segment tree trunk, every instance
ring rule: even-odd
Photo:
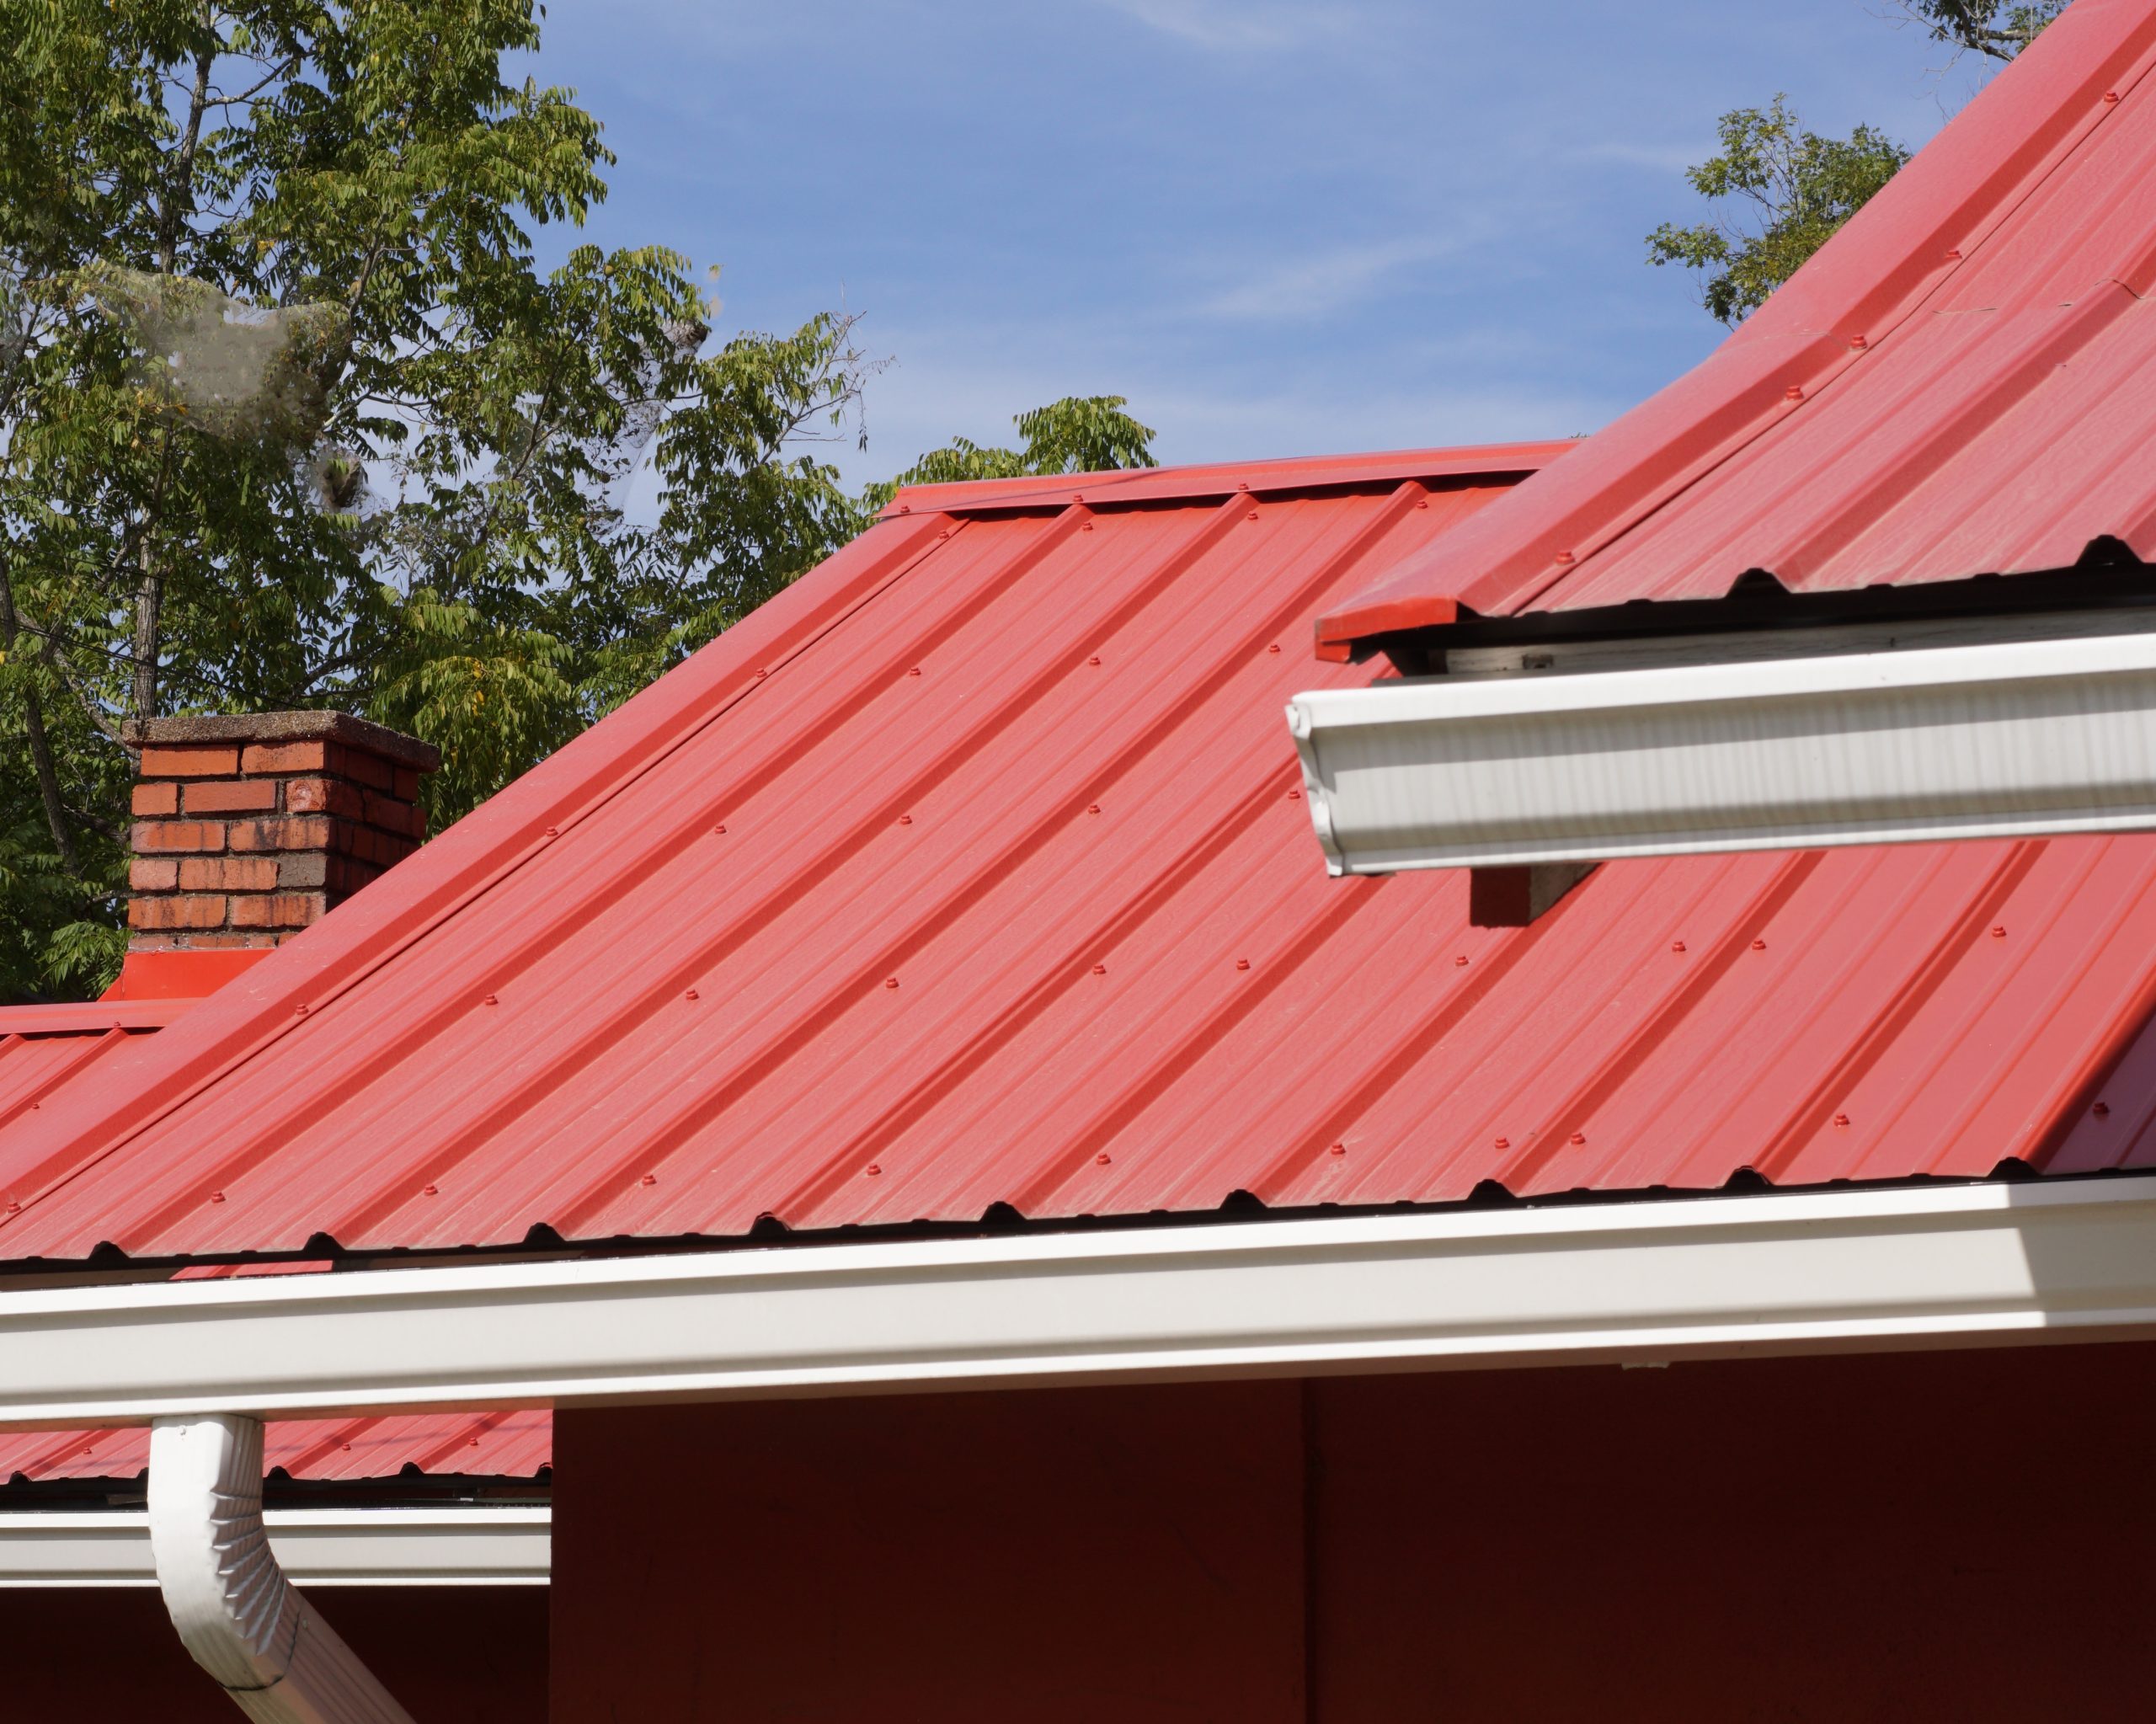
[[[132,701],[134,718],[145,720],[159,716],[157,708],[160,642],[159,627],[163,580],[147,531],[138,551],[139,574],[134,603]]]

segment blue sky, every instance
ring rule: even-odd
[[[954,434],[1009,441],[1011,414],[1067,393],[1125,393],[1171,462],[1490,441],[1591,431],[1699,360],[1720,336],[1683,274],[1645,264],[1643,234],[1698,209],[1681,169],[1710,151],[1716,115],[1786,90],[1816,130],[1842,131],[1866,119],[1913,145],[1924,141],[1985,73],[1886,19],[1887,0],[1557,0],[1475,7],[1441,0],[551,0],[538,75],[577,88],[621,158],[593,235],[608,244],[664,242],[723,270],[721,328],[792,327],[820,307],[858,312],[863,344],[894,362],[870,387],[866,452],[840,451],[850,478],[883,477]]]

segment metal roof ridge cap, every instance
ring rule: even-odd
[[[1121,502],[1202,501],[1246,491],[1257,495],[1338,485],[1374,484],[1417,478],[1444,478],[1535,472],[1578,446],[1581,439],[1556,439],[1504,444],[1326,456],[1278,457],[1244,462],[1199,463],[1068,475],[942,482],[902,488],[879,514],[879,520],[899,518],[926,507],[960,514],[1064,507],[1078,501],[1096,508]]]

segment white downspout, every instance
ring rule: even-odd
[[[259,1420],[228,1414],[157,1420],[152,1428],[148,1477],[148,1522],[157,1582],[175,1626],[190,1654],[258,1724],[413,1724],[409,1716],[291,1584],[270,1548],[261,1512],[263,1428]]]

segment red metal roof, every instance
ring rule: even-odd
[[[1317,627],[1321,645],[1452,621],[1460,607],[1486,616],[1724,595],[1749,569],[1769,570],[1792,590],[1813,591],[2062,569],[2104,537],[2156,560],[2156,392],[2147,382],[2156,355],[2156,9],[2143,0],[2079,0],[1710,359],[1459,532],[1408,555],[1380,580],[1328,611]]]
[[[355,1481],[390,1478],[412,1471],[430,1476],[531,1480],[552,1465],[552,1413],[520,1411],[470,1415],[417,1415],[360,1419],[273,1421],[266,1427],[264,1470],[302,1481]],[[28,1481],[135,1479],[147,1467],[150,1431],[145,1427],[58,1433],[0,1433],[0,1486],[17,1478]]]
[[[529,1479],[551,1464],[552,1415],[546,1411],[475,1414],[440,1413],[358,1420],[270,1422],[266,1433],[267,1465],[299,1480],[349,1481],[394,1477],[408,1472]],[[0,1008],[0,1145],[18,1129],[69,1096],[109,1094],[114,1055],[195,1007],[195,1000],[160,994],[147,1001]],[[16,1476],[31,1481],[132,1478],[147,1465],[148,1432],[138,1428],[0,1434],[0,1487]]]
[[[765,1215],[796,1228],[977,1219],[998,1204],[1032,1218],[1212,1210],[1241,1192],[1276,1206],[1454,1201],[1492,1181],[1517,1193],[1717,1187],[1746,1167],[1781,1183],[1990,1173],[2008,1157],[2055,1172],[2156,1160],[2156,1042],[2139,1038],[2156,998],[2156,838],[2080,840],[1609,863],[1530,929],[1470,930],[1460,874],[1328,880],[1319,863],[1281,707],[1312,678],[1300,632],[1376,567],[1437,539],[1509,483],[1516,451],[1497,476],[1398,480],[1109,506],[969,514],[960,498],[888,520],[148,1045],[120,1049],[107,1087],[0,1137],[0,1252],[80,1261],[102,1241],[146,1256],[515,1244],[539,1228],[569,1239],[744,1236]],[[1373,668],[1335,665],[1317,680],[1352,685]]]

